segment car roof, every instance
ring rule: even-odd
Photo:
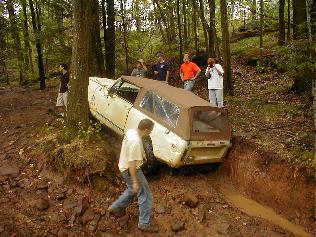
[[[209,102],[201,98],[193,93],[189,91],[187,91],[181,88],[177,88],[164,83],[160,81],[144,78],[128,76],[121,76],[122,79],[131,83],[137,86],[146,90],[150,90],[155,92],[161,96],[162,96],[168,100],[173,102],[178,105],[186,108],[200,106],[210,106]]]

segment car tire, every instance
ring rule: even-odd
[[[153,175],[157,173],[159,169],[159,163],[155,156],[154,155],[152,141],[150,137],[150,136],[143,138],[142,141],[144,149],[146,156],[147,162],[144,163],[142,167],[142,170],[144,174],[148,176]]]

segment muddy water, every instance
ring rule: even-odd
[[[225,193],[226,198],[235,206],[242,211],[248,215],[260,217],[269,221],[276,225],[277,225],[286,230],[293,233],[298,236],[305,237],[312,237],[312,235],[308,233],[304,230],[304,228],[289,221],[281,216],[277,214],[270,208],[264,206],[260,204],[237,193]]]

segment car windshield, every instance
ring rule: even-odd
[[[167,100],[163,97],[159,95],[152,91],[147,91],[145,95],[140,104],[140,106],[149,112],[155,115],[166,122],[171,126],[175,128],[177,125],[180,112],[180,107],[171,102]]]
[[[198,133],[216,133],[223,132],[225,128],[223,126],[222,120],[221,116],[222,116],[221,112],[213,111],[195,111],[193,117],[193,132]]]

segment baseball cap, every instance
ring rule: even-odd
[[[160,57],[164,56],[163,53],[159,52],[156,54],[156,57]]]

